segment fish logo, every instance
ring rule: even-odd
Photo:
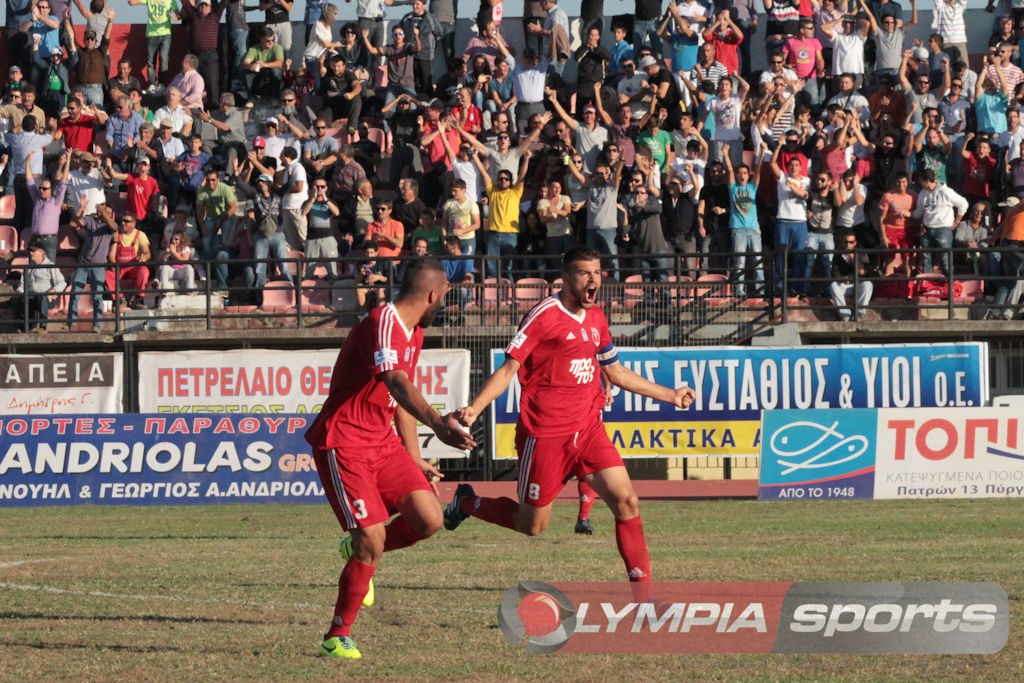
[[[806,420],[787,424],[772,435],[770,445],[773,452],[778,456],[777,463],[787,468],[780,473],[786,475],[800,469],[817,469],[835,466],[855,459],[867,451],[869,445],[867,437],[861,435],[845,436],[837,430],[839,422],[835,421],[829,427]]]

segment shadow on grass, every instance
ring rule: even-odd
[[[20,648],[29,648],[43,650],[89,650],[123,652],[136,653],[136,654],[170,652],[185,654],[190,654],[196,652],[195,648],[190,647],[186,648],[170,646],[138,646],[118,644],[86,644],[70,643],[56,640],[47,642],[30,642],[0,641],[0,647]]]

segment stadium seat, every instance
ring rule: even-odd
[[[287,259],[299,259],[299,261],[293,260],[286,263],[276,263],[279,274],[283,277],[284,268],[288,268],[290,271],[293,279],[297,279],[301,277],[300,270],[303,265],[301,261],[305,256],[304,252],[289,249],[287,253]]]
[[[320,312],[327,308],[331,305],[331,286],[324,280],[317,280],[302,280],[300,287],[300,308],[304,313],[311,312]]]
[[[275,281],[266,283],[263,289],[263,302],[259,309],[267,312],[283,313],[295,307],[295,295],[294,286],[290,283],[286,281]]]
[[[15,251],[20,247],[17,229],[11,225],[0,225],[0,252],[5,251]],[[8,196],[14,197],[12,195],[8,195],[0,199],[4,199]]]
[[[623,294],[623,303],[626,308],[634,308],[645,298],[646,290],[642,285],[644,281],[642,275],[638,274],[634,274],[626,277],[624,281]]]
[[[14,218],[16,203],[16,199],[14,194],[7,194],[0,197],[0,222],[8,223],[10,221]]]
[[[623,294],[624,286],[617,280],[607,276],[602,278],[601,288],[598,292],[598,300],[601,305],[608,307],[618,307],[623,305]]]
[[[545,279],[541,278],[522,278],[514,283],[514,297],[517,307],[522,311],[528,310],[547,297],[549,285]]]
[[[684,305],[692,301],[694,294],[692,286],[693,280],[687,276],[683,276],[669,275],[668,280],[670,285],[669,290],[669,301],[672,306]]]
[[[483,308],[492,309],[499,307],[499,298],[502,306],[507,306],[512,299],[512,284],[507,278],[485,278],[483,281]]]
[[[707,274],[698,277],[697,281],[698,285],[695,294],[697,299],[709,305],[723,305],[729,303],[731,300],[730,296],[731,292],[728,276],[721,274]]]
[[[380,128],[369,128],[367,131],[367,139],[379,145],[382,154],[388,151],[388,137],[386,132]]]
[[[550,291],[551,295],[557,295],[561,290],[563,288],[564,282],[563,278],[559,277],[554,280],[551,284],[551,289]]]

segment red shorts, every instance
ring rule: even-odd
[[[397,505],[404,496],[416,490],[433,491],[424,475],[403,445],[384,445],[374,453],[372,461],[368,461],[357,452],[314,448],[313,456],[325,494],[338,520],[344,529],[363,528],[387,521],[397,510]]]
[[[516,449],[519,456],[519,472],[518,501],[537,507],[544,507],[550,504],[572,476],[580,477],[615,466],[623,466],[622,458],[608,436],[603,423],[598,419],[577,433],[555,437],[529,437],[521,428],[516,431]]]
[[[905,228],[896,228],[885,226],[884,229],[886,237],[889,241],[893,249],[908,249],[914,247],[913,240]]]

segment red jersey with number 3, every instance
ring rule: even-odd
[[[333,371],[329,395],[321,410],[304,436],[313,447],[333,448],[376,447],[399,439],[391,425],[397,406],[381,378],[383,373],[393,370],[403,370],[410,378],[414,377],[423,338],[423,330],[417,326],[410,330],[406,329],[394,306],[390,304],[373,309],[354,326],[338,355]]]
[[[517,333],[506,349],[506,354],[522,364],[518,374],[522,390],[520,404],[519,427],[532,437],[558,436],[571,434],[581,430],[599,416],[604,404],[604,395],[600,378],[600,366],[617,362],[617,353],[612,342],[607,320],[602,310],[595,306],[577,316],[567,310],[556,296],[551,296],[533,308],[523,319]]]

